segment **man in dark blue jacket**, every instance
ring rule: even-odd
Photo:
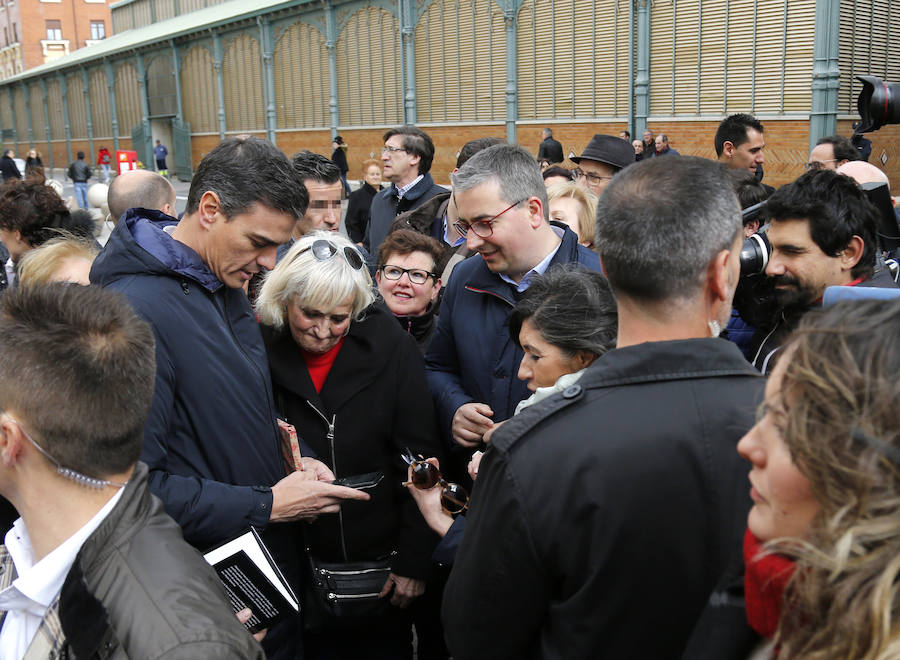
[[[296,532],[288,522],[336,511],[343,498],[368,499],[366,493],[323,483],[334,478],[320,462],[306,459],[303,470],[285,476],[266,354],[257,322],[242,287],[260,268],[274,268],[277,246],[287,241],[298,217],[303,216],[309,198],[290,161],[271,143],[253,137],[227,139],[204,157],[193,179],[184,216],[180,222],[162,212],[131,208],[121,219],[91,271],[91,282],[122,292],[155,332],[157,376],[140,459],[148,465],[150,490],[164,502],[167,512],[181,525],[186,541],[203,550],[239,534],[251,526],[258,527],[288,581],[297,586],[299,567]],[[298,658],[299,632],[297,621],[287,620],[271,629],[263,644],[270,658]]]
[[[383,176],[385,180],[391,181],[392,185],[378,192],[373,198],[370,213],[371,217],[364,240],[364,246],[369,254],[376,255],[396,216],[419,206],[436,195],[448,192],[443,188],[435,184],[429,173],[434,155],[434,145],[427,133],[412,125],[404,125],[390,130],[384,134],[385,145],[382,150]]]
[[[451,176],[459,215],[458,230],[466,237],[468,249],[478,252],[455,268],[444,295],[438,326],[426,357],[427,374],[442,428],[456,444],[469,448],[477,446],[486,432],[496,423],[511,417],[518,402],[529,395],[525,383],[515,378],[523,353],[512,341],[505,324],[509,313],[534,276],[555,265],[576,262],[600,271],[600,263],[595,254],[578,244],[577,236],[566,227],[549,223],[546,190],[535,158],[522,148],[501,144],[478,152]]]

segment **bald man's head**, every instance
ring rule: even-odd
[[[109,188],[107,202],[111,218],[116,222],[128,209],[137,207],[158,210],[169,215],[175,216],[175,191],[171,184],[168,180],[154,172],[143,170],[135,170],[117,176]]]
[[[890,187],[889,181],[887,175],[881,170],[875,166],[865,161],[856,160],[845,163],[837,168],[837,172],[851,177],[860,185],[867,183],[885,183]]]

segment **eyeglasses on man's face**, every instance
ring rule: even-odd
[[[398,152],[407,152],[406,148],[400,147],[394,147],[389,145],[385,145],[382,149],[382,154]]]
[[[600,185],[601,182],[605,181],[609,181],[614,177],[610,176],[602,176],[586,172],[580,168],[577,168],[572,172],[575,179],[585,178],[590,185]]]
[[[467,237],[469,228],[478,236],[482,238],[490,237],[493,233],[493,223],[504,214],[513,208],[527,201],[530,198],[525,198],[514,203],[504,209],[495,215],[485,220],[480,220],[470,223],[460,220],[453,224],[462,237]]]
[[[437,274],[421,269],[405,269],[395,265],[386,264],[381,269],[383,276],[389,280],[399,280],[405,272],[411,283],[421,285],[426,283],[429,277],[437,279]]]
[[[822,161],[810,161],[805,164],[805,168],[807,171],[814,170],[822,170],[826,168],[825,163],[832,162],[836,162],[838,159],[826,159]]]

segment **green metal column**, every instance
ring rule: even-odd
[[[506,0],[506,5],[503,9],[506,37],[506,85],[505,90],[506,112],[506,139],[511,144],[517,144],[517,131],[516,126],[518,115],[518,83],[517,66],[518,62],[517,39],[517,14],[521,7],[522,0]]]
[[[330,91],[329,96],[329,110],[331,126],[331,133],[332,139],[338,135],[339,116],[337,70],[336,52],[337,30],[334,7],[329,0],[325,7],[326,37],[326,47],[328,56]]]
[[[405,75],[404,106],[404,123],[415,124],[417,120],[417,101],[416,94],[414,29],[416,16],[416,3],[412,0],[399,0],[401,41],[404,55],[403,62]]]
[[[810,117],[809,145],[811,150],[819,138],[836,134],[836,123],[838,111],[838,94],[840,83],[839,76],[840,0],[816,0],[816,12],[814,46],[814,62],[812,79],[812,107]]]
[[[16,124],[16,117],[14,99],[13,86],[11,85],[6,87],[8,102],[10,110],[10,115],[12,119],[12,140],[13,148],[17,148],[18,142],[18,138]]]
[[[153,155],[153,147],[152,132],[149,118],[150,114],[149,107],[149,101],[147,91],[147,78],[145,62],[142,53],[137,53],[136,58],[138,84],[141,106],[142,146],[133,145],[138,150],[139,158],[147,165],[153,162],[151,159]]]
[[[41,83],[42,99],[45,121],[45,129],[48,149],[49,167],[51,174],[53,169],[53,154],[52,135],[48,103],[47,101],[48,97],[46,77],[41,77]]]
[[[31,113],[30,96],[30,91],[28,86],[25,82],[21,83],[24,99],[26,111],[27,124],[29,147],[29,149],[33,147],[34,143],[34,136]]]
[[[649,75],[650,61],[650,0],[634,0],[637,5],[637,67],[634,85],[635,104],[634,135],[640,135],[647,129],[647,119],[649,115],[650,83]]]
[[[176,94],[176,117],[179,121],[183,120],[183,99],[180,73],[181,65],[180,51],[173,40],[170,40],[170,45],[172,52],[172,57]]]
[[[85,100],[86,114],[86,121],[90,153],[94,154],[94,142],[92,116],[92,111],[90,99],[90,92],[88,72],[86,68],[82,68],[82,92]],[[117,125],[114,110],[112,111],[114,135],[116,135],[115,126]],[[109,72],[111,72],[111,66],[108,62]]]
[[[119,151],[119,136],[120,130],[118,122],[117,107],[117,103],[115,91],[115,76],[112,63],[108,61],[105,64],[107,79],[107,85],[109,104],[109,110],[111,118],[111,124],[113,135],[114,149]]]
[[[273,65],[274,45],[273,27],[267,17],[256,17],[260,33],[260,42],[262,58],[265,114],[267,139],[274,144],[276,140],[276,133],[277,121],[275,103],[274,69]]]
[[[68,88],[66,78],[62,73],[58,73],[58,78],[60,84],[65,134],[67,154],[67,163],[72,162],[71,129],[68,101]]]
[[[221,37],[218,33],[213,33],[214,59],[214,65],[216,73],[217,91],[217,111],[220,140],[224,140],[226,131],[226,118],[224,96],[224,84],[222,68],[223,66],[223,53]]]

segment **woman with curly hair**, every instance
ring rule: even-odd
[[[786,347],[767,384],[762,418],[738,444],[738,451],[753,464],[749,477],[754,505],[750,512],[744,550],[746,566],[745,586],[748,622],[760,633],[773,639],[777,658],[868,659],[900,657],[900,378],[900,301],[841,303],[819,313],[809,314]]]

